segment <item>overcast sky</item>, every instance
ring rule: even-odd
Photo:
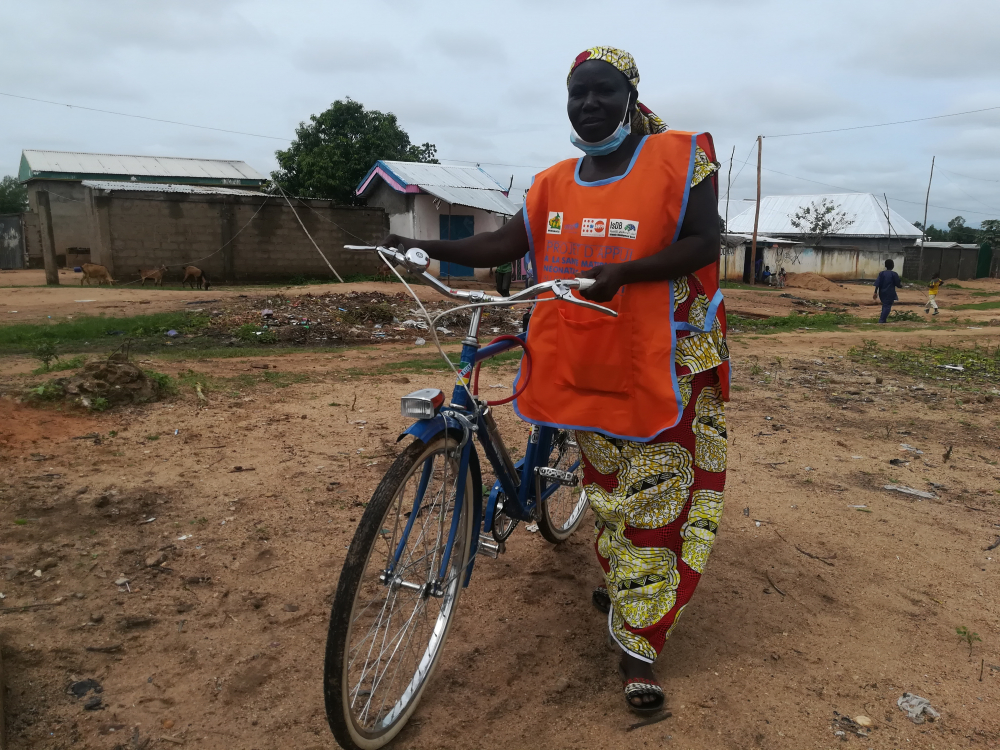
[[[347,95],[372,108],[394,112],[415,143],[434,142],[442,159],[478,162],[505,185],[513,175],[515,189],[528,185],[531,175],[559,160],[579,155],[568,141],[565,78],[571,60],[586,47],[607,43],[630,51],[639,63],[641,100],[677,129],[711,131],[726,172],[735,145],[731,217],[754,192],[754,138],[931,116],[1000,106],[1000,4],[994,0],[842,0],[838,2],[727,0],[675,2],[439,2],[312,2],[33,0],[5,4],[0,34],[0,91],[13,94],[291,139],[298,123]],[[973,225],[986,218],[1000,218],[1000,114],[1000,110],[890,127],[764,140],[763,194],[862,191],[888,195],[891,206],[912,221],[921,219],[931,156],[937,157],[929,220],[939,226],[958,213]],[[209,131],[101,114],[0,96],[0,174],[15,174],[23,148],[240,159],[267,174],[283,141]]]

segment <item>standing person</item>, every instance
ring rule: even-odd
[[[938,291],[942,283],[938,273],[935,273],[928,286],[928,301],[925,306],[925,315],[932,307],[934,310],[934,315],[939,314],[939,308],[937,302],[937,297]]]
[[[893,304],[898,298],[895,290],[902,287],[900,278],[894,270],[894,261],[888,258],[885,262],[885,270],[880,272],[874,283],[875,289],[873,293],[873,300],[880,299],[882,304],[882,310],[879,323],[886,323]]]
[[[504,297],[509,297],[512,274],[512,263],[508,262],[497,266],[495,273],[495,279],[497,292]]]
[[[573,429],[583,455],[583,484],[596,518],[596,552],[607,584],[593,592],[594,605],[607,614],[609,630],[622,651],[620,666],[626,703],[636,713],[658,712],[666,703],[652,667],[702,576],[721,520],[727,451],[725,404],[729,390],[729,357],[717,265],[720,243],[714,152],[710,135],[672,131],[637,99],[638,70],[630,54],[610,47],[594,47],[576,57],[567,80],[571,141],[585,156],[562,162],[538,174],[519,214],[497,231],[454,241],[417,241],[390,235],[382,244],[422,248],[433,258],[485,268],[529,254],[539,281],[580,276],[596,280],[581,296],[618,311],[617,318],[556,301],[536,304],[527,338],[536,372],[514,404],[518,415],[530,423]]]
[[[779,288],[784,288],[786,283],[787,277],[785,269],[781,267],[777,276]]]
[[[763,253],[761,252],[757,257],[755,261],[754,278],[756,283],[761,283],[762,278],[763,260]]]

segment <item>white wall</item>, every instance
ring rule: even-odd
[[[504,224],[504,217],[484,210],[457,205],[451,206],[441,201],[436,206],[434,197],[427,194],[416,194],[414,198],[412,214],[398,215],[399,226],[407,228],[397,233],[417,239],[440,239],[440,215],[448,215],[450,207],[451,215],[473,215],[474,234],[498,230]],[[474,273],[477,280],[486,281],[490,280],[490,270],[477,268]],[[440,263],[432,259],[429,271],[437,277],[440,273]],[[397,217],[390,215],[390,230],[395,233]]]
[[[896,272],[902,273],[904,254],[902,250],[883,251],[861,250],[850,248],[823,248],[817,249],[799,246],[780,246],[776,248],[763,248],[763,262],[776,274],[782,265],[788,273],[812,272],[831,279],[873,279],[883,270],[885,260],[893,259]],[[724,253],[721,274],[732,281],[742,281],[745,248],[750,247],[747,243],[723,249],[728,252],[728,264]],[[762,250],[758,244],[758,254]]]

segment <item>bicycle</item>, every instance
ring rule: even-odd
[[[535,301],[539,294],[552,292],[552,298],[615,315],[614,311],[573,296],[572,289],[584,289],[594,283],[592,279],[565,279],[536,284],[509,297],[493,297],[482,292],[453,290],[428,273],[429,257],[417,247],[404,252],[382,247],[346,246],[350,249],[375,251],[392,267],[399,265],[416,274],[447,297],[470,302],[472,312],[449,405],[441,389],[420,389],[401,398],[402,414],[418,420],[401,435],[415,438],[394,462],[377,487],[361,519],[346,556],[332,606],[324,666],[324,695],[328,724],[340,745],[351,750],[371,750],[385,746],[401,731],[416,708],[441,655],[462,589],[468,586],[478,553],[496,559],[519,522],[535,521],[544,537],[555,545],[566,540],[581,525],[588,503],[580,482],[581,454],[571,431],[533,425],[523,459],[515,461],[504,444],[489,405],[468,388],[479,363],[519,345],[525,348],[522,391],[531,373],[525,334],[502,336],[480,349],[478,335],[483,306],[510,306]],[[475,436],[496,477],[484,504],[481,466]]]

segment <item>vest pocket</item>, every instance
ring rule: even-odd
[[[558,358],[563,361],[557,368],[558,380],[579,391],[614,393],[626,396],[632,392],[632,363],[631,324],[627,317],[614,318],[598,313],[582,312],[595,317],[582,320],[569,318],[560,304],[559,316]]]

